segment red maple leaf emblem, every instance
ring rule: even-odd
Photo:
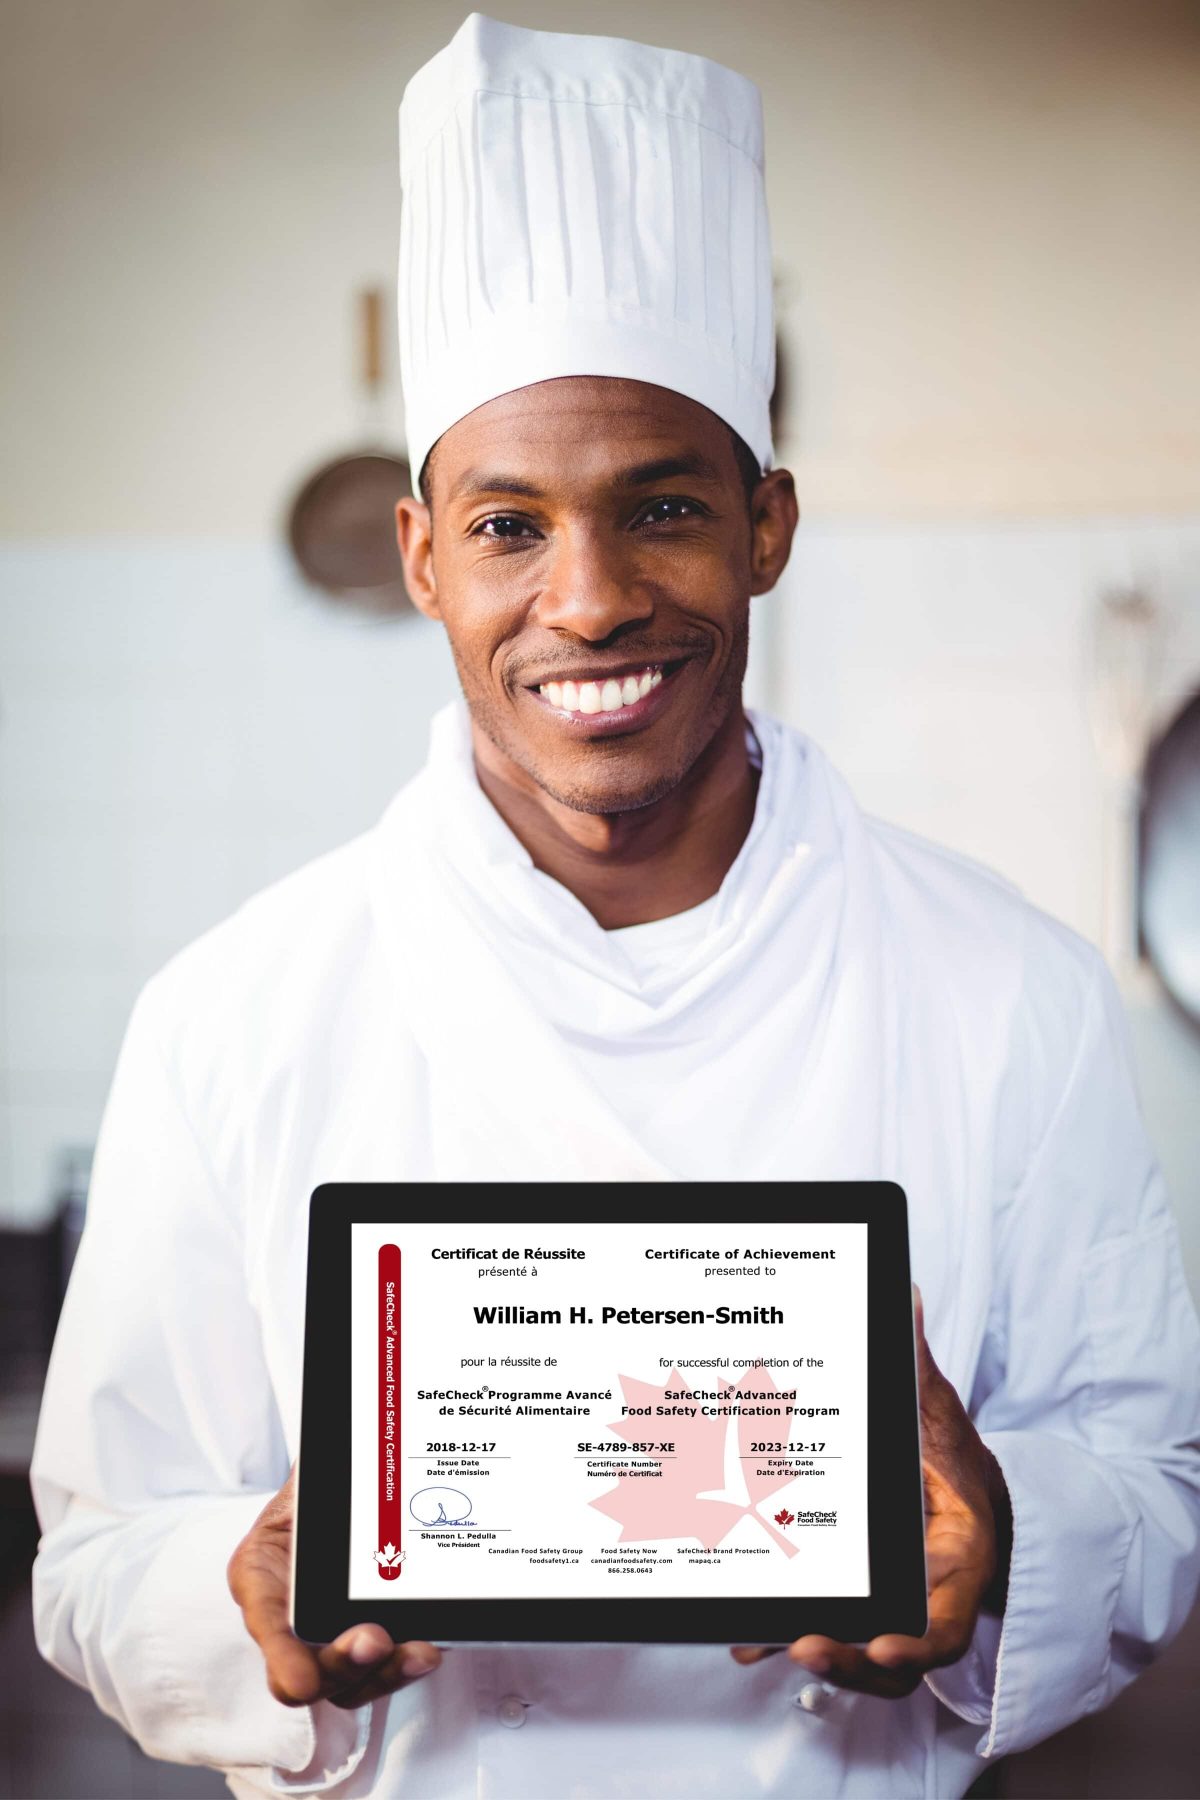
[[[620,1542],[693,1537],[706,1549],[717,1547],[743,1518],[755,1520],[790,1558],[798,1551],[757,1508],[757,1504],[793,1480],[792,1470],[778,1458],[751,1455],[749,1444],[767,1428],[787,1437],[787,1418],[781,1413],[778,1427],[743,1414],[706,1417],[698,1410],[695,1417],[678,1416],[653,1427],[675,1441],[674,1455],[657,1459],[663,1472],[659,1478],[619,1475],[616,1487],[589,1503],[621,1524]],[[619,1377],[626,1405],[644,1407],[666,1403],[699,1405],[677,1370],[672,1370],[665,1388],[623,1376]],[[731,1424],[737,1431],[736,1447],[749,1502],[707,1496],[726,1493],[726,1445]],[[738,1391],[779,1392],[769,1372],[761,1367],[746,1370],[735,1385],[719,1380],[724,1402],[731,1402]],[[643,1441],[647,1430],[644,1417],[616,1420],[609,1429],[629,1441]],[[791,1523],[795,1515],[775,1515],[777,1523]]]
[[[774,1515],[775,1522],[785,1527],[793,1523],[795,1518],[795,1514],[784,1508]]]

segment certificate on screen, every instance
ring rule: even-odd
[[[439,1642],[573,1635],[585,1615],[598,1636],[642,1638],[652,1616],[664,1637],[696,1635],[696,1606],[750,1618],[856,1606],[860,1619],[890,1584],[872,1578],[885,1547],[871,1509],[880,1492],[878,1457],[909,1486],[906,1539],[884,1534],[913,1574],[915,1393],[886,1428],[872,1387],[879,1277],[872,1281],[871,1216],[885,1201],[827,1183],[836,1206],[794,1184],[785,1214],[773,1183],[736,1223],[705,1206],[714,1223],[498,1220],[449,1191],[391,1188],[331,1189],[343,1283],[346,1470],[338,1486],[347,1529],[322,1559],[325,1601],[337,1594],[340,1618],[419,1614]],[[300,1533],[309,1551],[308,1506],[329,1475],[308,1482],[310,1409],[306,1371]],[[899,1306],[899,1360],[911,1362],[911,1312]],[[326,1296],[331,1262],[327,1248],[317,1283]],[[899,1190],[877,1183],[900,1208]]]
[[[484,1228],[435,1219],[353,1226],[353,1509],[347,1585],[352,1598],[370,1599],[383,1581],[401,1580],[414,1597],[559,1597],[868,1594],[866,1224],[852,1221],[781,1227],[771,1222],[679,1229],[672,1225],[514,1223]]]

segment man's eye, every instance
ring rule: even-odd
[[[648,504],[639,515],[637,524],[653,524],[667,522],[673,519],[699,513],[703,510],[696,502],[681,496],[665,496]]]
[[[532,529],[525,520],[509,515],[493,515],[481,521],[475,529],[475,534],[494,538],[509,539],[525,534],[532,535]]]

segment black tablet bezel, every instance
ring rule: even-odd
[[[293,1620],[298,1635],[313,1643],[328,1642],[355,1623],[380,1623],[397,1642],[480,1643],[509,1641],[784,1644],[812,1631],[847,1642],[863,1642],[885,1631],[921,1636],[928,1623],[914,1333],[905,1193],[895,1182],[686,1183],[688,1215],[721,1218],[733,1211],[763,1219],[868,1223],[868,1326],[870,1595],[863,1597],[584,1598],[462,1599],[349,1598],[346,1575],[350,1529],[351,1225],[358,1222],[389,1224],[405,1217],[406,1184],[325,1184],[313,1193],[310,1209],[307,1294],[320,1294],[320,1306],[306,1306],[301,1434],[293,1572]],[[659,1184],[601,1182],[571,1185],[573,1211],[592,1205],[609,1221],[631,1213],[648,1220],[672,1191]],[[460,1197],[439,1199],[456,1220],[543,1212],[553,1188],[532,1183],[528,1205],[505,1195],[500,1183],[450,1183]]]

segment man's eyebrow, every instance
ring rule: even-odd
[[[517,476],[499,472],[472,469],[467,471],[454,485],[449,496],[451,500],[463,498],[475,498],[486,495],[513,495],[534,499],[543,498],[543,489]]]
[[[716,482],[721,479],[721,473],[714,463],[700,452],[685,452],[655,459],[628,467],[615,474],[613,485],[625,489],[645,487],[676,477],[690,477]],[[513,474],[483,469],[469,469],[455,484],[449,496],[451,500],[472,499],[487,496],[513,496],[537,500],[545,497],[544,490],[527,480]]]
[[[635,465],[621,472],[616,479],[616,485],[628,488],[647,486],[672,478],[689,476],[715,482],[721,480],[721,472],[711,460],[700,452],[687,452],[664,457]]]

